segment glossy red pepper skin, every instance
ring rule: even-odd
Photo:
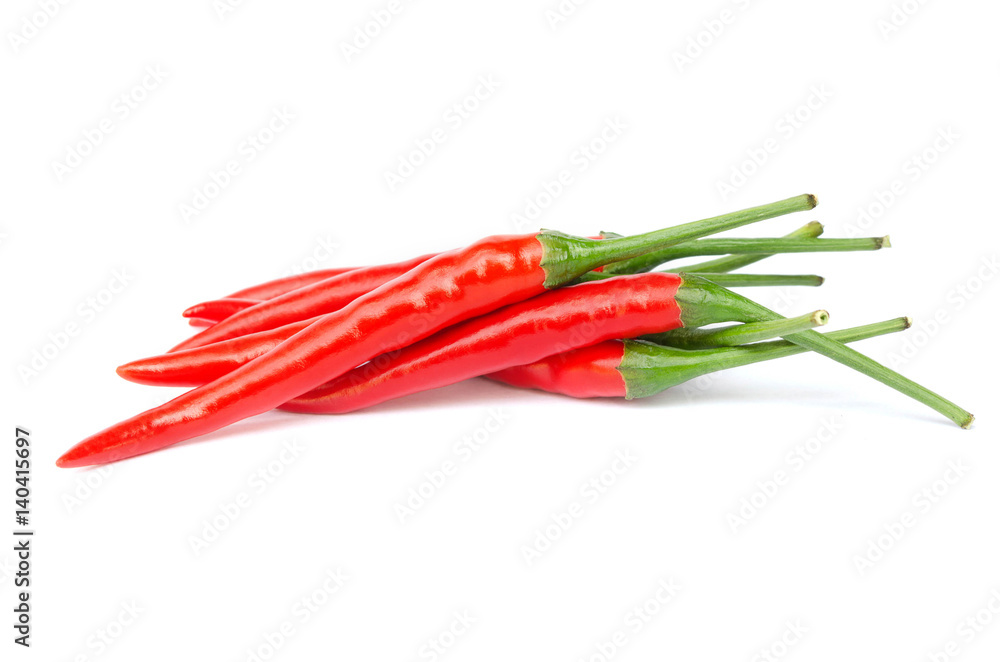
[[[487,237],[465,248],[438,255],[303,329],[264,355],[210,383],[194,389],[166,403],[110,427],[76,444],[57,460],[57,466],[72,467],[111,462],[156,450],[212,431],[280,405],[382,354],[418,341],[446,327],[568,284],[598,266],[628,259],[661,248],[815,206],[815,196],[804,195],[769,204],[635,236],[600,241],[548,231],[536,234]]]
[[[256,332],[268,330],[338,310],[359,297],[408,272],[436,255],[432,254],[418,257],[394,264],[360,268],[302,287],[243,309],[218,323],[185,340],[170,350],[172,352],[201,346]]]
[[[580,284],[551,291],[453,326],[429,338],[355,369],[280,407],[284,410],[305,413],[346,413],[410,394],[451,384],[498,370],[539,360],[559,352],[613,338],[639,336],[657,329],[671,330],[682,326],[682,308],[675,297],[683,282],[676,274],[651,273]]]
[[[272,280],[242,289],[232,293],[223,298],[262,300],[273,298],[302,287],[355,270],[359,267],[342,267],[316,270]]]
[[[299,288],[358,269],[360,267],[346,267],[316,270],[273,280],[243,289],[226,296],[222,299],[235,299],[239,298],[257,300],[267,300]],[[602,234],[590,238],[601,239],[606,235]]]
[[[216,323],[244,309],[260,303],[259,299],[235,298],[224,298],[200,303],[190,307],[181,314],[187,318],[203,320],[212,323]]]
[[[145,385],[164,386],[197,387],[208,383],[263,355],[320,318],[316,317],[274,329],[247,335],[195,348],[165,354],[131,362],[118,367],[116,372],[126,380]]]
[[[268,411],[340,375],[378,355],[408,345],[450,325],[544,292],[548,271],[542,266],[543,247],[536,235],[488,237],[468,247],[442,254],[315,322],[264,355],[210,383],[183,394],[165,404],[114,425],[76,444],[57,461],[58,467],[76,467],[111,462],[156,450],[221,428],[244,418]]]
[[[521,388],[533,389],[580,398],[609,397],[626,397],[626,384],[622,374],[618,369],[624,356],[625,344],[619,340],[608,340],[592,346],[555,354],[529,364],[514,366],[485,375],[490,379]]]
[[[117,374],[130,381],[147,385],[195,387],[205,384],[262,355],[319,318],[315,317],[305,321],[297,322],[280,327],[202,346],[141,359],[119,366]],[[671,279],[650,279],[651,283],[667,289]],[[541,301],[531,300],[540,307],[553,298],[547,293],[547,299]],[[545,315],[558,314],[560,311],[547,311]],[[471,323],[464,323],[467,328]]]
[[[205,319],[217,323],[265,300],[282,298],[265,306],[261,306],[247,315],[255,315],[254,322],[238,322],[239,318],[229,323],[250,325],[241,328],[277,328],[271,320],[280,320],[280,326],[338,309],[351,300],[386,282],[387,277],[395,277],[438,254],[432,254],[393,264],[371,267],[347,269],[354,275],[341,278],[339,273],[327,278],[312,278],[300,286],[274,296],[259,300],[228,298],[204,302],[191,307],[184,311],[183,316]],[[257,331],[240,331],[238,327],[233,337]],[[175,351],[190,341],[185,341],[170,351]],[[591,239],[601,239],[603,236],[592,236]],[[198,326],[211,326],[214,324],[202,324]],[[326,272],[344,271],[331,269]]]
[[[529,364],[508,368],[485,376],[490,379],[521,388],[528,388],[580,398],[617,397],[630,399],[648,397],[680,384],[714,372],[803,353],[809,350],[787,341],[756,342],[748,345],[702,349],[684,349],[660,345],[642,340],[610,340],[599,344],[554,355]],[[908,317],[824,334],[831,340],[847,343],[905,330],[912,323]]]

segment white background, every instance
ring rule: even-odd
[[[554,26],[547,14],[557,2],[404,2],[387,27],[349,59],[343,49],[387,2],[246,2],[221,16],[211,1],[151,4],[107,1],[62,4],[49,20],[32,0],[12,0],[3,8],[0,263],[5,319],[3,531],[12,527],[13,428],[28,427],[34,441],[33,648],[22,650],[4,625],[5,660],[244,660],[289,622],[274,659],[430,659],[429,638],[452,643],[446,659],[592,659],[620,631],[614,659],[754,659],[764,649],[783,659],[989,660],[1000,655],[1000,601],[989,596],[1000,587],[995,386],[996,261],[997,3],[908,1],[891,31],[892,2],[588,2]],[[341,418],[264,415],[203,439],[97,471],[56,469],[53,461],[75,441],[176,394],[123,382],[114,366],[170,347],[190,331],[179,314],[187,305],[305,267],[380,263],[465,244],[483,235],[549,227],[577,233],[643,231],[805,193],[820,196],[817,210],[740,230],[746,236],[778,236],[814,218],[826,223],[828,237],[892,234],[894,248],[880,253],[778,257],[752,271],[825,274],[828,284],[817,290],[755,290],[754,297],[789,314],[827,308],[834,329],[911,314],[919,328],[858,346],[881,361],[897,358],[900,370],[981,415],[969,432],[878,384],[815,355],[745,368],[693,387],[630,403],[575,401],[474,381]],[[439,126],[447,139],[393,191],[384,175]],[[394,508],[447,460],[458,470],[403,524]],[[584,512],[534,563],[522,551],[574,501]],[[526,228],[512,220],[564,168],[573,182]],[[200,213],[186,220],[181,210],[233,158],[241,171]],[[789,480],[734,532],[730,517],[780,470]],[[580,487],[612,466],[617,451],[637,458],[594,503]],[[266,126],[277,108],[295,117],[252,161],[242,143]],[[610,119],[626,127],[583,172],[578,157]],[[476,91],[481,76],[498,84],[459,125],[445,114]],[[67,174],[55,170],[102,122],[113,129]],[[11,544],[3,543],[0,582],[5,625],[14,601]],[[453,446],[499,426],[467,461]],[[829,440],[802,465],[787,457],[819,436]],[[214,521],[226,529],[198,554],[192,544]],[[324,593],[325,573],[339,569],[350,578],[335,594]],[[875,219],[858,221],[896,183],[897,195]],[[453,641],[447,631],[463,610],[477,621]],[[667,604],[649,602],[664,579],[680,587]],[[915,519],[898,541],[880,536],[908,513]],[[741,164],[754,173],[732,191],[719,190]],[[303,622],[300,600],[314,594],[326,603]],[[638,632],[626,615],[636,608],[656,611]],[[870,569],[857,566],[873,545],[889,549]],[[251,476],[270,467],[282,474],[261,490]],[[126,117],[119,97],[146,82]],[[78,330],[61,348],[46,348],[69,324]],[[955,628],[978,612],[982,631]],[[221,515],[246,495],[234,522]],[[128,285],[104,291],[118,272]],[[938,488],[933,505],[915,494]]]

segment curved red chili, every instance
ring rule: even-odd
[[[296,289],[355,270],[359,267],[341,267],[316,270],[271,280],[236,291],[222,298],[230,298],[260,300],[270,299]]]
[[[631,399],[650,396],[687,381],[713,372],[803,353],[810,350],[786,341],[775,341],[746,346],[699,350],[688,350],[660,345],[640,340],[610,340],[589,347],[562,352],[528,364],[512,367],[486,375],[490,379],[514,386],[561,394],[577,398],[616,397]],[[899,318],[890,321],[823,334],[827,338],[843,344],[903,330],[910,326],[909,318]]]
[[[213,323],[219,322],[244,309],[260,303],[259,299],[233,298],[225,298],[204,302],[194,305],[183,311],[182,315],[187,318],[203,320]]]
[[[379,357],[282,406],[284,410],[307,413],[346,413],[410,394],[451,384],[507,367],[531,362],[566,349],[594,344],[610,338],[631,337],[678,328],[683,325],[685,299],[698,299],[689,292],[679,295],[679,290],[685,287],[682,277],[674,274],[650,273],[591,282],[558,289],[455,325],[390,355]]]
[[[418,266],[438,254],[429,254],[392,264],[359,268],[291,291],[240,310],[222,321],[198,333],[173,347],[170,352],[197,347],[252,333],[273,329],[288,324],[339,310],[352,301]]]
[[[621,340],[608,340],[598,344],[555,354],[527,364],[507,368],[485,375],[487,378],[521,388],[532,389],[561,394],[577,398],[614,397],[626,397],[627,387],[623,375],[618,369],[624,358],[625,343]]]
[[[270,410],[346,372],[380,354],[411,344],[448,326],[566,284],[598,266],[625,259],[680,242],[815,206],[814,196],[801,196],[780,202],[641,235],[598,241],[551,232],[526,235],[488,237],[465,248],[441,254],[313,323],[266,354],[216,380],[181,395],[167,403],[112,426],[76,444],[56,462],[67,467],[111,462],[154,450],[219,429],[244,418]]]
[[[220,322],[234,316],[244,310],[253,308],[210,334],[198,335],[183,342],[170,351],[206,345],[230,338],[274,328],[337,310],[352,300],[438,254],[431,254],[393,264],[349,269],[349,275],[340,274],[324,279],[316,279],[309,283],[265,300],[236,299],[226,298],[197,304],[184,311],[185,317],[199,317]],[[603,237],[590,237],[597,240]]]
[[[194,387],[206,384],[266,353],[320,318],[316,317],[266,331],[249,334],[212,344],[137,360],[118,366],[117,373],[125,379],[140,384],[160,386],[175,386]]]

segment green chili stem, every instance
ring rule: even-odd
[[[556,287],[575,280],[584,273],[600,266],[629,259],[687,241],[714,234],[785,214],[812,209],[816,204],[815,196],[806,194],[769,204],[638,235],[600,240],[593,240],[551,231],[543,231],[536,236],[543,247],[541,266],[545,272],[545,286],[549,288]]]
[[[718,284],[728,287],[786,286],[803,286],[816,287],[823,284],[825,278],[815,275],[754,274],[734,274],[724,273],[720,274],[700,273],[698,275]],[[588,282],[606,279],[629,274],[618,274],[592,271],[582,275],[577,282]]]
[[[627,260],[606,266],[604,271],[611,273],[638,273],[650,271],[658,265],[678,259],[702,255],[753,254],[772,255],[781,253],[872,251],[891,246],[888,236],[867,238],[846,239],[794,238],[716,238],[696,240],[658,250]],[[690,273],[685,269],[679,269],[685,273]]]
[[[741,255],[733,255],[693,264],[680,268],[669,269],[673,272],[683,271],[687,273],[701,273],[705,272],[716,273],[727,273],[750,265],[772,256],[774,254],[743,254]],[[783,237],[789,239],[816,238],[824,232],[824,226],[817,221],[812,221]]]
[[[808,330],[784,336],[786,340],[816,352],[854,369],[932,408],[964,428],[970,427],[974,419],[972,414],[950,401],[872,359],[812,330]],[[698,295],[703,305],[710,309],[716,306],[728,308],[738,321],[751,322],[770,321],[784,319],[782,316],[751,300],[694,275],[684,275],[685,279],[697,279],[700,291]]]
[[[737,324],[721,328],[681,328],[662,333],[644,336],[642,339],[683,349],[699,349],[717,347],[733,347],[775,338],[824,325],[829,322],[829,314],[824,310],[818,310],[801,316],[777,321]]]
[[[796,286],[817,287],[822,285],[825,280],[822,276],[814,275],[757,274],[729,273],[714,273],[702,272],[697,274],[717,284],[727,287],[787,286]]]
[[[626,383],[626,397],[630,399],[649,396],[703,375],[719,371],[803,353],[808,349],[783,340],[729,348],[689,350],[659,345],[641,340],[626,340],[623,359],[618,369]],[[906,317],[824,334],[827,339],[841,343],[847,343],[908,329],[912,322]]]

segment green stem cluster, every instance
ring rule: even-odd
[[[667,270],[672,272],[701,273],[726,273],[738,270],[772,256],[774,254],[740,254],[732,255]],[[805,239],[818,237],[824,233],[824,226],[817,221],[812,221],[783,237],[789,239]]]
[[[694,240],[648,253],[641,256],[605,266],[604,272],[622,274],[647,272],[659,265],[673,260],[696,256],[715,255],[756,254],[767,256],[790,253],[839,252],[874,251],[891,246],[888,237],[870,237],[872,238],[832,239],[810,238],[805,239],[787,238],[717,238]],[[686,273],[690,273],[685,269],[679,269]]]
[[[536,235],[543,248],[543,255],[540,265],[545,273],[544,285],[549,289],[572,282],[587,272],[601,266],[629,259],[681,243],[790,213],[812,209],[816,204],[816,197],[807,194],[773,203],[634,236],[594,240],[551,231],[544,231]]]
[[[701,349],[719,347],[733,347],[776,338],[827,324],[829,320],[829,314],[824,310],[818,310],[798,317],[774,321],[737,324],[720,328],[681,328],[657,334],[642,336],[643,340],[685,349]]]
[[[737,347],[711,349],[691,350],[665,346],[641,340],[626,340],[623,359],[618,368],[626,384],[626,398],[631,399],[649,396],[703,375],[719,371],[803,353],[809,351],[804,347],[782,340]],[[909,318],[899,318],[887,321],[819,335],[831,343],[848,343],[903,330],[910,327]]]
[[[823,355],[866,375],[932,408],[964,428],[970,427],[974,419],[972,414],[950,401],[870,358],[813,330],[807,330],[782,336],[790,342]],[[698,310],[697,317],[714,321],[727,316],[733,321],[752,322],[763,322],[781,320],[785,318],[761,305],[696,275],[682,274],[686,282],[678,293],[678,300],[689,299]],[[685,326],[700,326],[692,324],[685,320]]]

